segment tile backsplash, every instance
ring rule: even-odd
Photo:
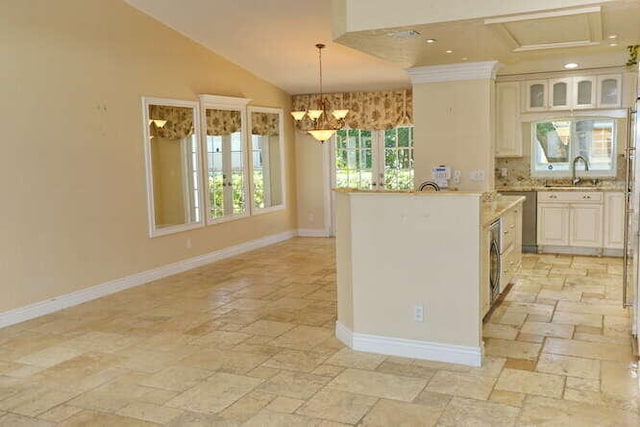
[[[571,178],[558,179],[542,178],[535,178],[530,175],[530,157],[520,157],[516,158],[495,158],[495,183],[496,187],[541,186],[546,184],[557,185],[571,185]],[[624,154],[619,154],[616,160],[617,170],[617,174],[616,178],[598,178],[599,182],[604,185],[624,185],[626,161]],[[502,168],[507,168],[507,176],[502,178],[501,173]]]

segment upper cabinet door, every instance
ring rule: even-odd
[[[525,84],[526,96],[525,101],[526,99],[525,110],[528,111],[543,111],[547,109],[548,103],[548,88],[546,80],[539,80],[537,81],[527,81]]]
[[[519,82],[505,82],[496,84],[497,119],[496,128],[496,157],[521,157],[523,154],[520,117],[519,111],[520,99]]]
[[[573,108],[596,108],[596,92],[597,80],[595,76],[589,76],[585,77],[573,77]]]
[[[597,77],[597,92],[598,90],[597,98],[598,108],[613,108],[621,106],[621,74],[615,74],[613,75],[601,75]]]
[[[549,88],[550,92],[549,101],[549,109],[569,109],[572,98],[572,78],[565,78],[563,79],[554,79],[549,81]]]

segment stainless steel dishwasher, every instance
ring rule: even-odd
[[[500,194],[512,196],[524,196],[525,200],[523,205],[522,248],[522,252],[537,253],[538,248],[537,245],[537,191],[500,191]]]

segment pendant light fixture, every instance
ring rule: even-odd
[[[317,109],[311,109],[304,111],[296,111],[290,112],[296,121],[300,121],[307,119],[312,121],[312,127],[308,132],[318,141],[322,143],[330,138],[336,131],[344,126],[344,122],[349,110],[347,109],[334,110],[329,113],[327,108],[327,104],[324,98],[322,80],[322,50],[326,47],[323,43],[319,43],[314,46],[318,49],[319,61],[319,84],[320,91]]]

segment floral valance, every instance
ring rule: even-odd
[[[252,135],[257,135],[274,136],[279,134],[279,114],[275,113],[253,112],[252,111],[251,116]]]
[[[242,122],[240,111],[210,109],[206,109],[205,117],[206,135],[226,135],[238,132],[240,131]]]
[[[325,102],[329,110],[342,109],[350,109],[345,121],[347,127],[354,129],[383,130],[413,124],[413,106],[411,90],[395,90],[393,91],[363,92],[335,93],[324,95]],[[293,111],[300,111],[317,108],[321,97],[317,94],[297,95],[292,97]],[[311,120],[296,121],[296,127],[300,130],[304,131],[311,128]]]
[[[193,134],[194,130],[193,116],[195,111],[191,108],[185,107],[158,105],[149,105],[150,132],[151,136],[172,140],[180,140]],[[159,121],[166,122],[161,124]]]

